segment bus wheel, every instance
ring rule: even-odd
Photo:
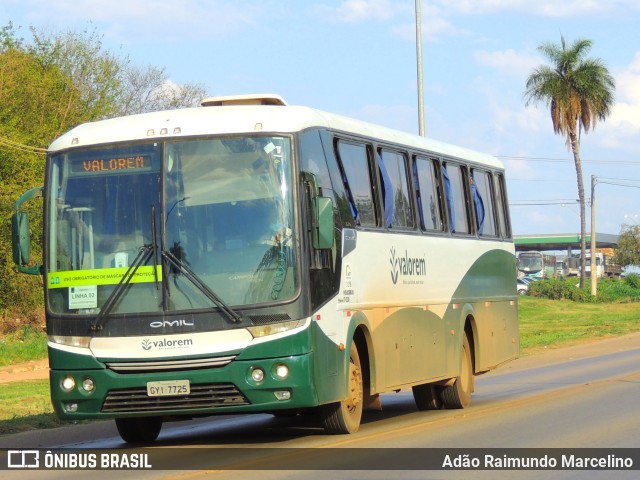
[[[454,408],[456,409],[468,407],[471,401],[471,395],[474,389],[474,383],[473,368],[470,345],[466,333],[463,338],[462,359],[462,370],[452,386],[448,386],[443,389],[441,395],[443,403],[446,408]]]
[[[422,411],[429,410],[439,410],[442,406],[442,401],[440,395],[441,387],[431,384],[424,384],[412,387],[413,397],[418,410]]]
[[[361,420],[363,408],[363,383],[362,372],[359,355],[355,343],[353,343],[351,348],[350,357],[348,390],[346,400],[321,406],[321,414],[325,431],[331,434],[348,434],[357,432],[359,428]]]
[[[118,431],[122,439],[128,443],[149,443],[156,440],[160,432],[162,425],[162,417],[141,417],[139,418],[116,418],[115,421]]]

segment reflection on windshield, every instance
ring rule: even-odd
[[[48,278],[49,304],[54,312],[98,313],[144,245],[150,244],[152,237],[152,210],[160,207],[161,148],[157,143],[108,149],[95,149],[61,155],[53,158],[50,169],[49,220]],[[122,296],[114,311],[158,311],[161,307],[161,300],[153,282],[157,271],[150,262],[138,268],[126,295]]]
[[[290,141],[286,138],[254,137],[151,144],[75,152],[52,158],[50,171],[48,273],[49,306],[56,313],[98,314],[140,252],[151,248],[154,252],[125,284],[116,304],[109,307],[111,313],[216,308],[213,297],[231,306],[279,301],[291,298],[297,290],[297,274],[295,270],[293,210],[291,195]]]
[[[167,204],[177,204],[166,220],[167,242],[174,251],[174,255],[183,262],[224,301],[231,305],[262,303],[290,298],[295,292],[297,279],[294,271],[293,238],[293,210],[291,202],[290,179],[289,140],[270,138],[213,140],[173,143],[167,145]],[[178,272],[173,272],[170,281],[172,309],[196,308],[203,299]]]

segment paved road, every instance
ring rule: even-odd
[[[360,432],[349,436],[326,436],[311,418],[276,419],[268,415],[234,416],[165,425],[156,447],[175,447],[162,449],[163,459],[185,468],[196,466],[204,470],[185,472],[136,472],[131,478],[176,478],[185,479],[212,478],[326,478],[322,471],[278,471],[293,464],[308,466],[318,461],[344,468],[354,463],[360,466],[377,461],[398,467],[403,455],[413,456],[416,449],[448,448],[633,448],[640,449],[640,334],[619,338],[520,359],[478,379],[472,405],[470,409],[417,412],[409,392],[384,396],[383,401],[384,412],[368,412]],[[99,422],[94,424],[63,428],[52,431],[14,435],[0,438],[0,447],[22,448],[66,446],[97,449],[123,447],[112,422]],[[505,472],[487,471],[473,472],[385,470],[384,466],[377,471],[340,470],[329,472],[330,478],[541,478],[540,472]],[[579,471],[547,472],[543,478],[639,478],[638,471],[591,472]],[[21,478],[79,478],[82,472],[19,472]],[[222,464],[249,471],[215,471]],[[91,472],[105,479],[115,472]],[[294,450],[273,450],[277,448],[289,448]]]

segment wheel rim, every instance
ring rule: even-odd
[[[473,379],[471,359],[469,349],[465,346],[463,348],[463,361],[462,370],[460,376],[461,386],[465,394],[472,394],[472,379]]]
[[[351,361],[349,371],[349,388],[348,397],[346,400],[346,407],[350,414],[354,414],[362,403],[362,377],[360,367]]]

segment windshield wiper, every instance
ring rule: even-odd
[[[219,307],[220,310],[234,323],[242,322],[242,318],[241,315],[230,307],[182,261],[169,251],[162,251],[162,257],[168,261],[172,266],[178,270],[210,300]]]
[[[140,266],[148,261],[153,255],[155,249],[152,244],[147,244],[140,248],[139,252],[129,267],[107,299],[105,303],[91,325],[91,331],[98,331],[103,329],[107,319],[107,315],[123,294]]]

